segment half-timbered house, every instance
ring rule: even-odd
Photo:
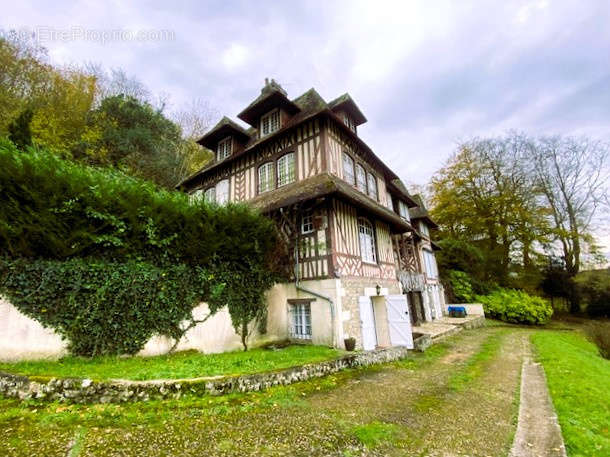
[[[443,297],[434,257],[434,246],[428,230],[436,227],[420,200],[411,196],[396,174],[386,166],[358,135],[358,128],[367,120],[348,93],[328,103],[313,89],[294,99],[289,99],[283,88],[273,80],[266,81],[260,95],[236,117],[250,127],[246,128],[225,117],[198,142],[215,152],[215,158],[200,171],[185,179],[179,187],[192,196],[221,204],[228,202],[246,202],[275,220],[291,252],[291,282],[277,285],[268,293],[269,315],[278,338],[285,337],[342,347],[345,337],[355,337],[358,347],[366,349],[392,345],[412,345],[411,324],[440,317]]]

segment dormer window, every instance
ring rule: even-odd
[[[223,160],[231,155],[232,151],[232,137],[228,137],[218,142],[217,153],[217,161]]]
[[[349,115],[345,114],[344,113],[343,118],[344,124],[351,130],[355,133],[357,132],[357,127],[354,121]]]
[[[260,128],[261,137],[268,135],[280,129],[280,116],[279,109],[276,109],[261,117]]]

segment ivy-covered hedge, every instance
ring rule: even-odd
[[[553,313],[552,305],[544,298],[530,295],[525,292],[517,290],[500,288],[487,295],[480,295],[476,297],[477,301],[483,304],[486,315],[506,322],[535,325],[541,325],[547,323],[550,319]]]
[[[227,305],[236,331],[247,335],[253,319],[264,319],[264,292],[281,278],[276,266],[282,264],[282,251],[272,222],[243,205],[215,206],[200,201],[191,203],[183,193],[162,190],[147,181],[132,178],[112,170],[90,168],[63,160],[45,151],[33,149],[19,151],[10,141],[0,140],[0,292],[24,313],[57,331],[66,338],[73,353],[83,355],[136,353],[154,333],[178,339],[188,325],[193,307],[205,300],[213,311]]]
[[[7,291],[11,302],[26,315],[53,329],[68,340],[70,352],[78,355],[131,354],[138,352],[154,333],[176,339],[182,335],[180,323],[191,318],[191,311],[200,301],[212,298],[223,289],[219,285],[213,292],[210,275],[201,268],[182,265],[160,268],[148,263],[133,261],[122,263],[105,262],[98,259],[75,259],[63,261],[51,260],[12,260],[0,259],[0,278],[2,291]]]

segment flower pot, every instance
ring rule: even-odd
[[[344,339],[345,349],[348,351],[354,351],[356,343],[356,342],[355,338],[352,337]]]

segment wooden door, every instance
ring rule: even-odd
[[[388,322],[389,327],[390,341],[393,346],[405,346],[410,349],[413,349],[412,329],[408,309],[407,295],[388,295],[386,298],[386,303]]]
[[[376,348],[377,344],[377,338],[375,324],[375,318],[373,304],[371,298],[367,296],[360,296],[358,299],[359,304],[360,318],[362,334],[362,344],[364,350],[372,350]]]

